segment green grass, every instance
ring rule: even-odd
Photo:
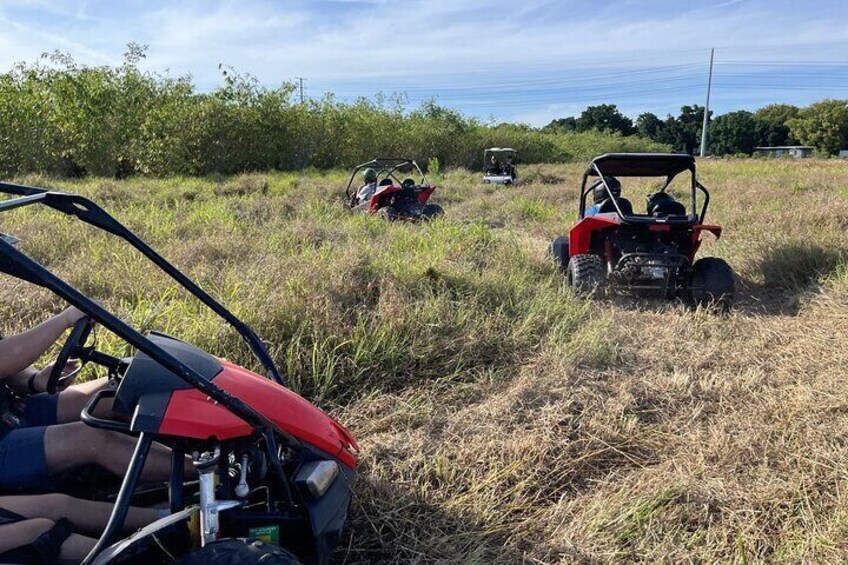
[[[257,330],[294,388],[350,426],[362,445],[361,476],[339,562],[583,563],[588,562],[833,562],[847,559],[844,472],[848,452],[839,439],[847,424],[844,339],[847,334],[848,170],[836,161],[773,162],[736,160],[703,162],[701,179],[714,193],[709,220],[725,226],[723,238],[705,242],[701,253],[727,258],[739,276],[739,304],[728,317],[692,311],[680,304],[624,297],[595,302],[572,297],[545,248],[574,221],[581,165],[523,166],[524,184],[510,188],[480,184],[479,175],[463,170],[441,170],[435,200],[446,208],[445,218],[423,225],[391,224],[345,211],[341,202],[346,172],[256,173],[234,177],[70,181],[28,176],[21,181],[85,194],[100,203]],[[237,335],[122,244],[48,211],[29,208],[3,214],[0,230],[22,238],[22,249],[138,327],[169,332],[250,368],[258,368]],[[0,331],[11,334],[62,308],[61,303],[43,291],[6,277],[0,279]],[[117,340],[101,331],[100,344],[110,352],[129,353]],[[641,207],[641,187],[631,198]]]

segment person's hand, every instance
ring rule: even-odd
[[[70,306],[59,315],[63,320],[65,327],[68,328],[72,327],[76,322],[85,317],[85,314],[77,308],[73,306]]]
[[[62,371],[62,377],[59,381],[57,387],[57,391],[63,391],[74,383],[79,372],[79,360],[69,360],[66,364]],[[33,381],[33,388],[37,391],[42,392],[46,391],[49,378],[55,363],[51,363],[39,371],[36,375]],[[68,375],[72,375],[65,379]]]
[[[65,323],[66,328],[73,327],[75,323],[86,316],[86,314],[74,306],[70,306],[58,315]],[[97,305],[103,307],[104,303],[100,300],[93,300]]]

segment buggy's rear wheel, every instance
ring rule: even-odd
[[[431,220],[439,217],[444,214],[444,210],[440,205],[434,204],[428,204],[423,207],[422,214],[422,219],[427,220]]]
[[[697,260],[692,268],[689,284],[689,294],[690,302],[695,306],[714,306],[723,311],[729,310],[733,303],[735,292],[735,282],[733,270],[726,261],[718,258],[708,257]]]
[[[606,275],[604,263],[601,257],[593,254],[579,254],[574,256],[568,261],[567,272],[567,277],[568,283],[577,294],[581,296],[588,296],[592,295],[601,296],[604,294],[606,283]]]

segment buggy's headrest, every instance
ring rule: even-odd
[[[393,183],[392,179],[390,178],[385,178],[379,182],[379,186],[391,186]]]
[[[612,199],[607,199],[597,204],[598,208],[598,213],[608,213],[617,212],[615,205]],[[633,207],[628,199],[620,197],[616,199],[619,207],[625,216],[629,216],[633,215]]]
[[[598,204],[609,198],[609,194],[603,184],[599,180],[598,183],[593,190],[593,195],[594,203]],[[619,198],[621,191],[621,183],[614,177],[605,177],[606,182],[610,190],[615,198]]]
[[[652,216],[657,217],[662,217],[676,215],[686,215],[686,209],[683,204],[675,200],[673,196],[666,192],[662,191],[649,195],[647,199],[647,213]]]

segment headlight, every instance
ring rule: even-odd
[[[338,466],[335,461],[323,460],[310,462],[303,465],[298,472],[295,478],[296,483],[306,489],[312,497],[319,498],[324,495],[332,484],[339,472]]]

